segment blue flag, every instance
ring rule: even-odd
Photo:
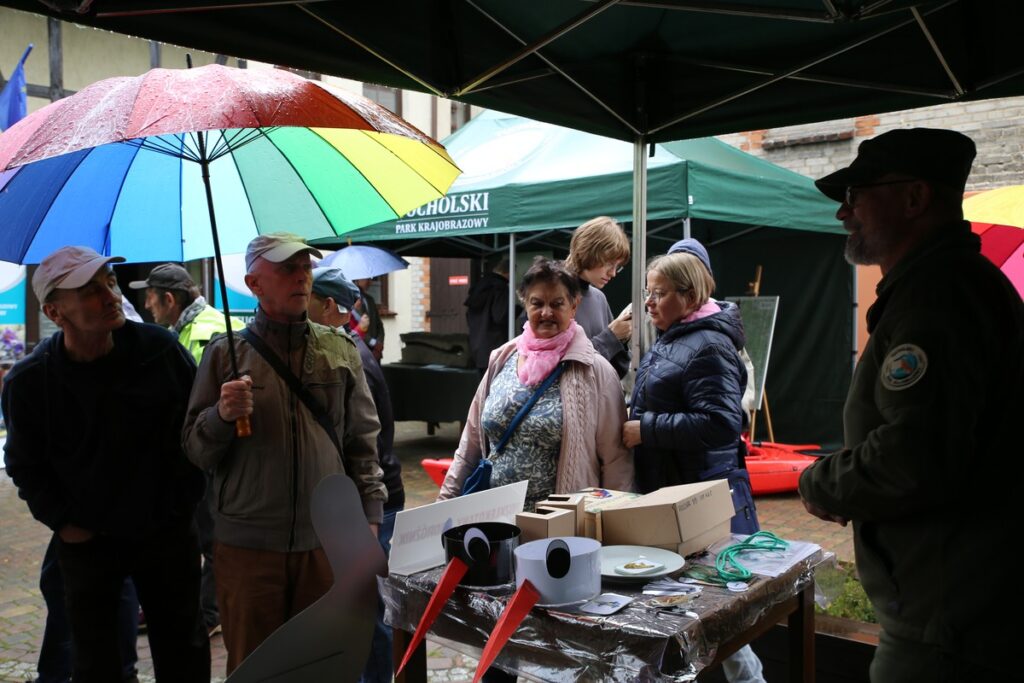
[[[24,62],[35,45],[30,44],[2,90],[0,90],[0,131],[5,130],[22,118],[27,115],[27,90],[24,69]]]

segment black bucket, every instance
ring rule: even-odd
[[[457,556],[470,567],[460,584],[464,586],[483,587],[491,587],[514,582],[514,550],[518,546],[521,530],[513,524],[493,522],[485,522],[454,527],[443,533],[442,542],[445,549],[447,563]]]

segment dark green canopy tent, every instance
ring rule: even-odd
[[[0,0],[3,5],[149,39],[364,81],[422,91],[628,141],[660,142],[895,110],[949,102],[1024,94],[1024,53],[1019,48],[1022,4],[997,0],[615,0],[376,0],[367,3],[344,0]]]
[[[687,231],[709,246],[720,297],[744,294],[757,266],[765,268],[760,293],[779,296],[781,302],[767,384],[776,439],[833,444],[840,442],[841,408],[848,387],[853,343],[853,270],[843,261],[844,232],[834,216],[836,205],[816,191],[810,179],[743,152],[714,138],[656,144],[649,160],[648,254],[663,253]],[[483,257],[505,252],[513,235],[518,249],[566,255],[571,229],[596,215],[611,215],[632,232],[632,146],[628,143],[487,110],[443,142],[464,172],[446,197],[413,211],[403,219],[347,233],[345,239],[382,245],[406,255]],[[628,270],[604,289],[615,311],[630,301]]]

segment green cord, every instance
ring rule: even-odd
[[[766,551],[785,551],[788,547],[788,543],[771,532],[765,531],[758,531],[741,542],[727,546],[718,555],[716,559],[716,568],[720,576],[727,581],[746,581],[752,577],[752,573],[739,562],[736,556],[740,553],[747,550]],[[733,569],[728,568],[731,563]]]

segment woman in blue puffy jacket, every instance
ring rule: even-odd
[[[736,512],[731,525],[732,533],[749,534],[759,529],[747,471],[744,464],[745,446],[740,437],[744,419],[741,400],[747,374],[738,352],[745,340],[737,305],[710,299],[715,285],[711,274],[696,251],[659,256],[648,265],[645,307],[659,336],[641,362],[632,396],[630,420],[623,426],[623,444],[634,449],[636,480],[639,490],[645,493],[662,487],[728,478]]]
[[[741,403],[747,373],[738,351],[746,343],[737,305],[711,299],[714,283],[706,250],[697,240],[687,239],[675,244],[667,255],[656,258],[648,265],[644,305],[659,336],[641,362],[632,396],[630,420],[623,426],[623,444],[634,449],[635,476],[639,490],[644,493],[666,486],[720,479],[728,479],[736,512],[731,523],[731,532],[745,535],[759,530],[748,474],[744,465],[745,446],[740,437],[745,415]],[[732,683],[764,683],[762,664],[748,644],[722,661],[726,680]]]

